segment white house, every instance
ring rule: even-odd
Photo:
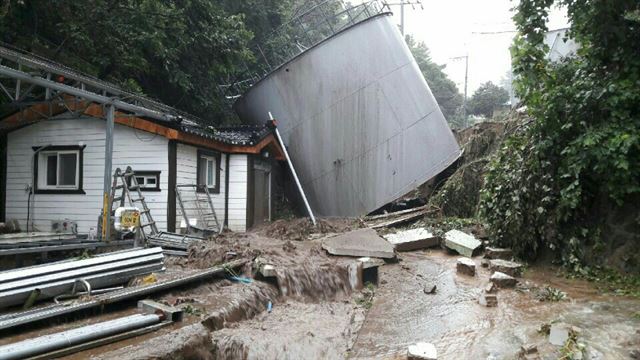
[[[144,192],[144,196],[160,231],[176,231],[182,219],[176,196],[176,184],[207,184],[219,221],[232,231],[244,231],[256,224],[270,219],[272,165],[274,161],[283,159],[281,149],[270,128],[266,126],[240,126],[229,128],[202,128],[190,122],[156,122],[117,111],[115,121],[113,157],[113,169],[132,167]],[[0,120],[0,221],[17,220],[24,231],[29,223],[29,230],[51,231],[52,222],[67,219],[77,222],[79,233],[86,233],[97,224],[102,205],[105,140],[106,125],[103,108],[95,104],[75,108],[70,104],[55,106],[54,116],[44,117],[37,107],[51,105],[38,104]]]

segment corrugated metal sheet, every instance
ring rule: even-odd
[[[308,50],[281,66],[257,83],[234,104],[234,108],[242,120],[257,124],[264,123],[270,111],[278,121],[279,127],[314,211],[323,216],[359,216],[374,210],[410,191],[439,173],[459,156],[460,149],[417,65],[390,15],[382,14],[370,18],[351,27]]]

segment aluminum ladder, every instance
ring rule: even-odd
[[[186,184],[176,184],[176,196],[179,203],[181,212],[187,228],[187,234],[197,233],[206,236],[216,233],[221,233],[223,229],[220,224],[216,214],[211,195],[206,185]],[[191,209],[195,210],[196,221],[196,225],[192,225],[187,211]],[[187,205],[194,204],[191,208]],[[188,195],[185,193],[189,191]]]
[[[149,237],[156,236],[159,232],[156,223],[151,216],[151,212],[147,205],[144,197],[141,191],[134,172],[129,165],[123,173],[120,168],[116,169],[113,176],[113,182],[110,195],[110,199],[111,211],[115,210],[113,207],[114,203],[119,202],[119,206],[125,206],[125,200],[127,200],[130,206],[137,207],[143,207],[140,211],[140,231],[142,238],[146,241]],[[116,197],[116,192],[121,189],[121,195]],[[137,197],[132,197],[131,192],[134,191]],[[138,202],[141,206],[137,206]]]

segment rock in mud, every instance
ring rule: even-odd
[[[437,285],[434,283],[429,283],[431,284],[426,284],[423,289],[423,292],[426,294],[435,294],[437,289]]]
[[[489,260],[487,259],[481,259],[481,266],[484,268],[488,268],[489,266]]]
[[[385,235],[384,238],[393,245],[396,251],[409,251],[438,246],[440,242],[440,239],[432,233],[423,228],[418,228]]]
[[[537,346],[532,344],[525,344],[527,345],[522,345],[520,350],[518,353],[518,359],[523,360],[537,360],[541,359],[541,358],[538,352]]]
[[[489,282],[485,287],[484,291],[486,292],[484,293],[496,293],[498,290],[498,288],[493,282]]]
[[[513,253],[511,249],[503,248],[487,247],[485,250],[485,257],[489,259],[496,259],[509,260],[513,257]]]
[[[479,304],[488,307],[496,307],[498,304],[497,295],[495,294],[483,292],[480,296],[478,302],[479,300]]]
[[[437,360],[437,349],[433,344],[421,342],[414,345],[408,346],[407,357],[408,360]]]
[[[468,258],[459,258],[457,261],[456,266],[457,272],[463,274],[471,276],[475,276],[476,272],[476,267],[475,263],[472,259]]]
[[[265,277],[275,277],[277,276],[276,269],[273,265],[268,264],[264,264],[259,267],[259,271],[262,276]]]
[[[352,231],[324,240],[322,246],[326,250],[333,255],[362,257],[394,258],[395,254],[393,246],[387,241],[380,237],[373,229],[366,228]]]
[[[508,288],[515,287],[517,280],[513,277],[504,273],[496,271],[491,275],[490,279],[491,283],[492,283],[501,288]]]
[[[518,277],[521,276],[523,268],[522,264],[516,263],[516,262],[499,259],[490,260],[489,269],[495,272],[501,272],[514,277]]]
[[[445,246],[449,249],[455,251],[461,255],[467,257],[473,257],[474,252],[481,246],[481,242],[477,240],[474,236],[470,235],[458,230],[452,230],[444,234],[444,242]]]

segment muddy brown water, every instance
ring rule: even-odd
[[[626,298],[598,295],[588,283],[560,278],[547,270],[529,269],[523,279],[531,284],[549,284],[568,293],[569,300],[557,302],[541,302],[530,293],[504,289],[498,292],[498,306],[494,308],[481,307],[477,301],[480,291],[488,281],[489,270],[480,267],[479,258],[475,258],[479,272],[475,278],[455,274],[455,262],[458,256],[451,256],[439,251],[402,254],[403,261],[398,265],[382,267],[380,276],[386,283],[379,288],[373,306],[367,315],[351,354],[351,358],[403,358],[409,345],[418,342],[431,342],[437,347],[440,359],[513,359],[522,344],[536,344],[544,358],[558,359],[557,349],[548,344],[547,337],[537,332],[541,325],[552,321],[559,320],[582,328],[582,336],[593,359],[628,359],[630,350],[638,347],[640,322],[634,315],[640,308],[640,301]],[[438,289],[434,296],[423,293],[424,284],[435,280]]]
[[[143,336],[76,354],[68,358],[134,359],[143,358],[145,353],[154,353],[154,358],[169,359],[161,354],[179,354],[182,344],[171,335],[189,325],[201,322],[211,331],[210,341],[194,351],[203,359],[405,359],[407,346],[419,342],[430,342],[436,345],[440,359],[513,359],[521,344],[536,344],[544,359],[557,359],[557,351],[538,330],[542,324],[559,320],[582,328],[582,337],[593,359],[628,359],[630,350],[640,349],[640,320],[634,315],[640,311],[640,300],[601,295],[587,282],[561,278],[548,268],[535,266],[527,270],[522,280],[532,287],[550,285],[566,292],[570,299],[558,302],[539,302],[531,292],[502,289],[498,293],[498,307],[488,309],[478,304],[477,299],[488,280],[490,270],[480,267],[480,257],[474,258],[479,273],[474,277],[455,274],[455,264],[457,257],[438,250],[400,253],[401,262],[380,267],[379,284],[369,311],[360,301],[363,297],[350,279],[346,266],[355,259],[342,257],[329,257],[313,242],[270,242],[254,235],[241,237],[254,249],[259,248],[264,261],[279,264],[276,282],[233,283],[227,280],[208,282],[162,294],[155,299],[191,308],[183,322]],[[132,309],[124,309],[76,322],[24,333],[0,340],[5,343],[134,313]],[[188,262],[176,262],[165,276],[189,272]],[[202,257],[197,267],[216,261],[217,253]],[[437,292],[432,296],[422,291],[428,283],[437,284]],[[240,242],[228,241],[225,246],[231,250],[238,249]],[[274,304],[271,312],[265,311],[270,300]],[[152,345],[155,339],[162,339],[162,346]]]

